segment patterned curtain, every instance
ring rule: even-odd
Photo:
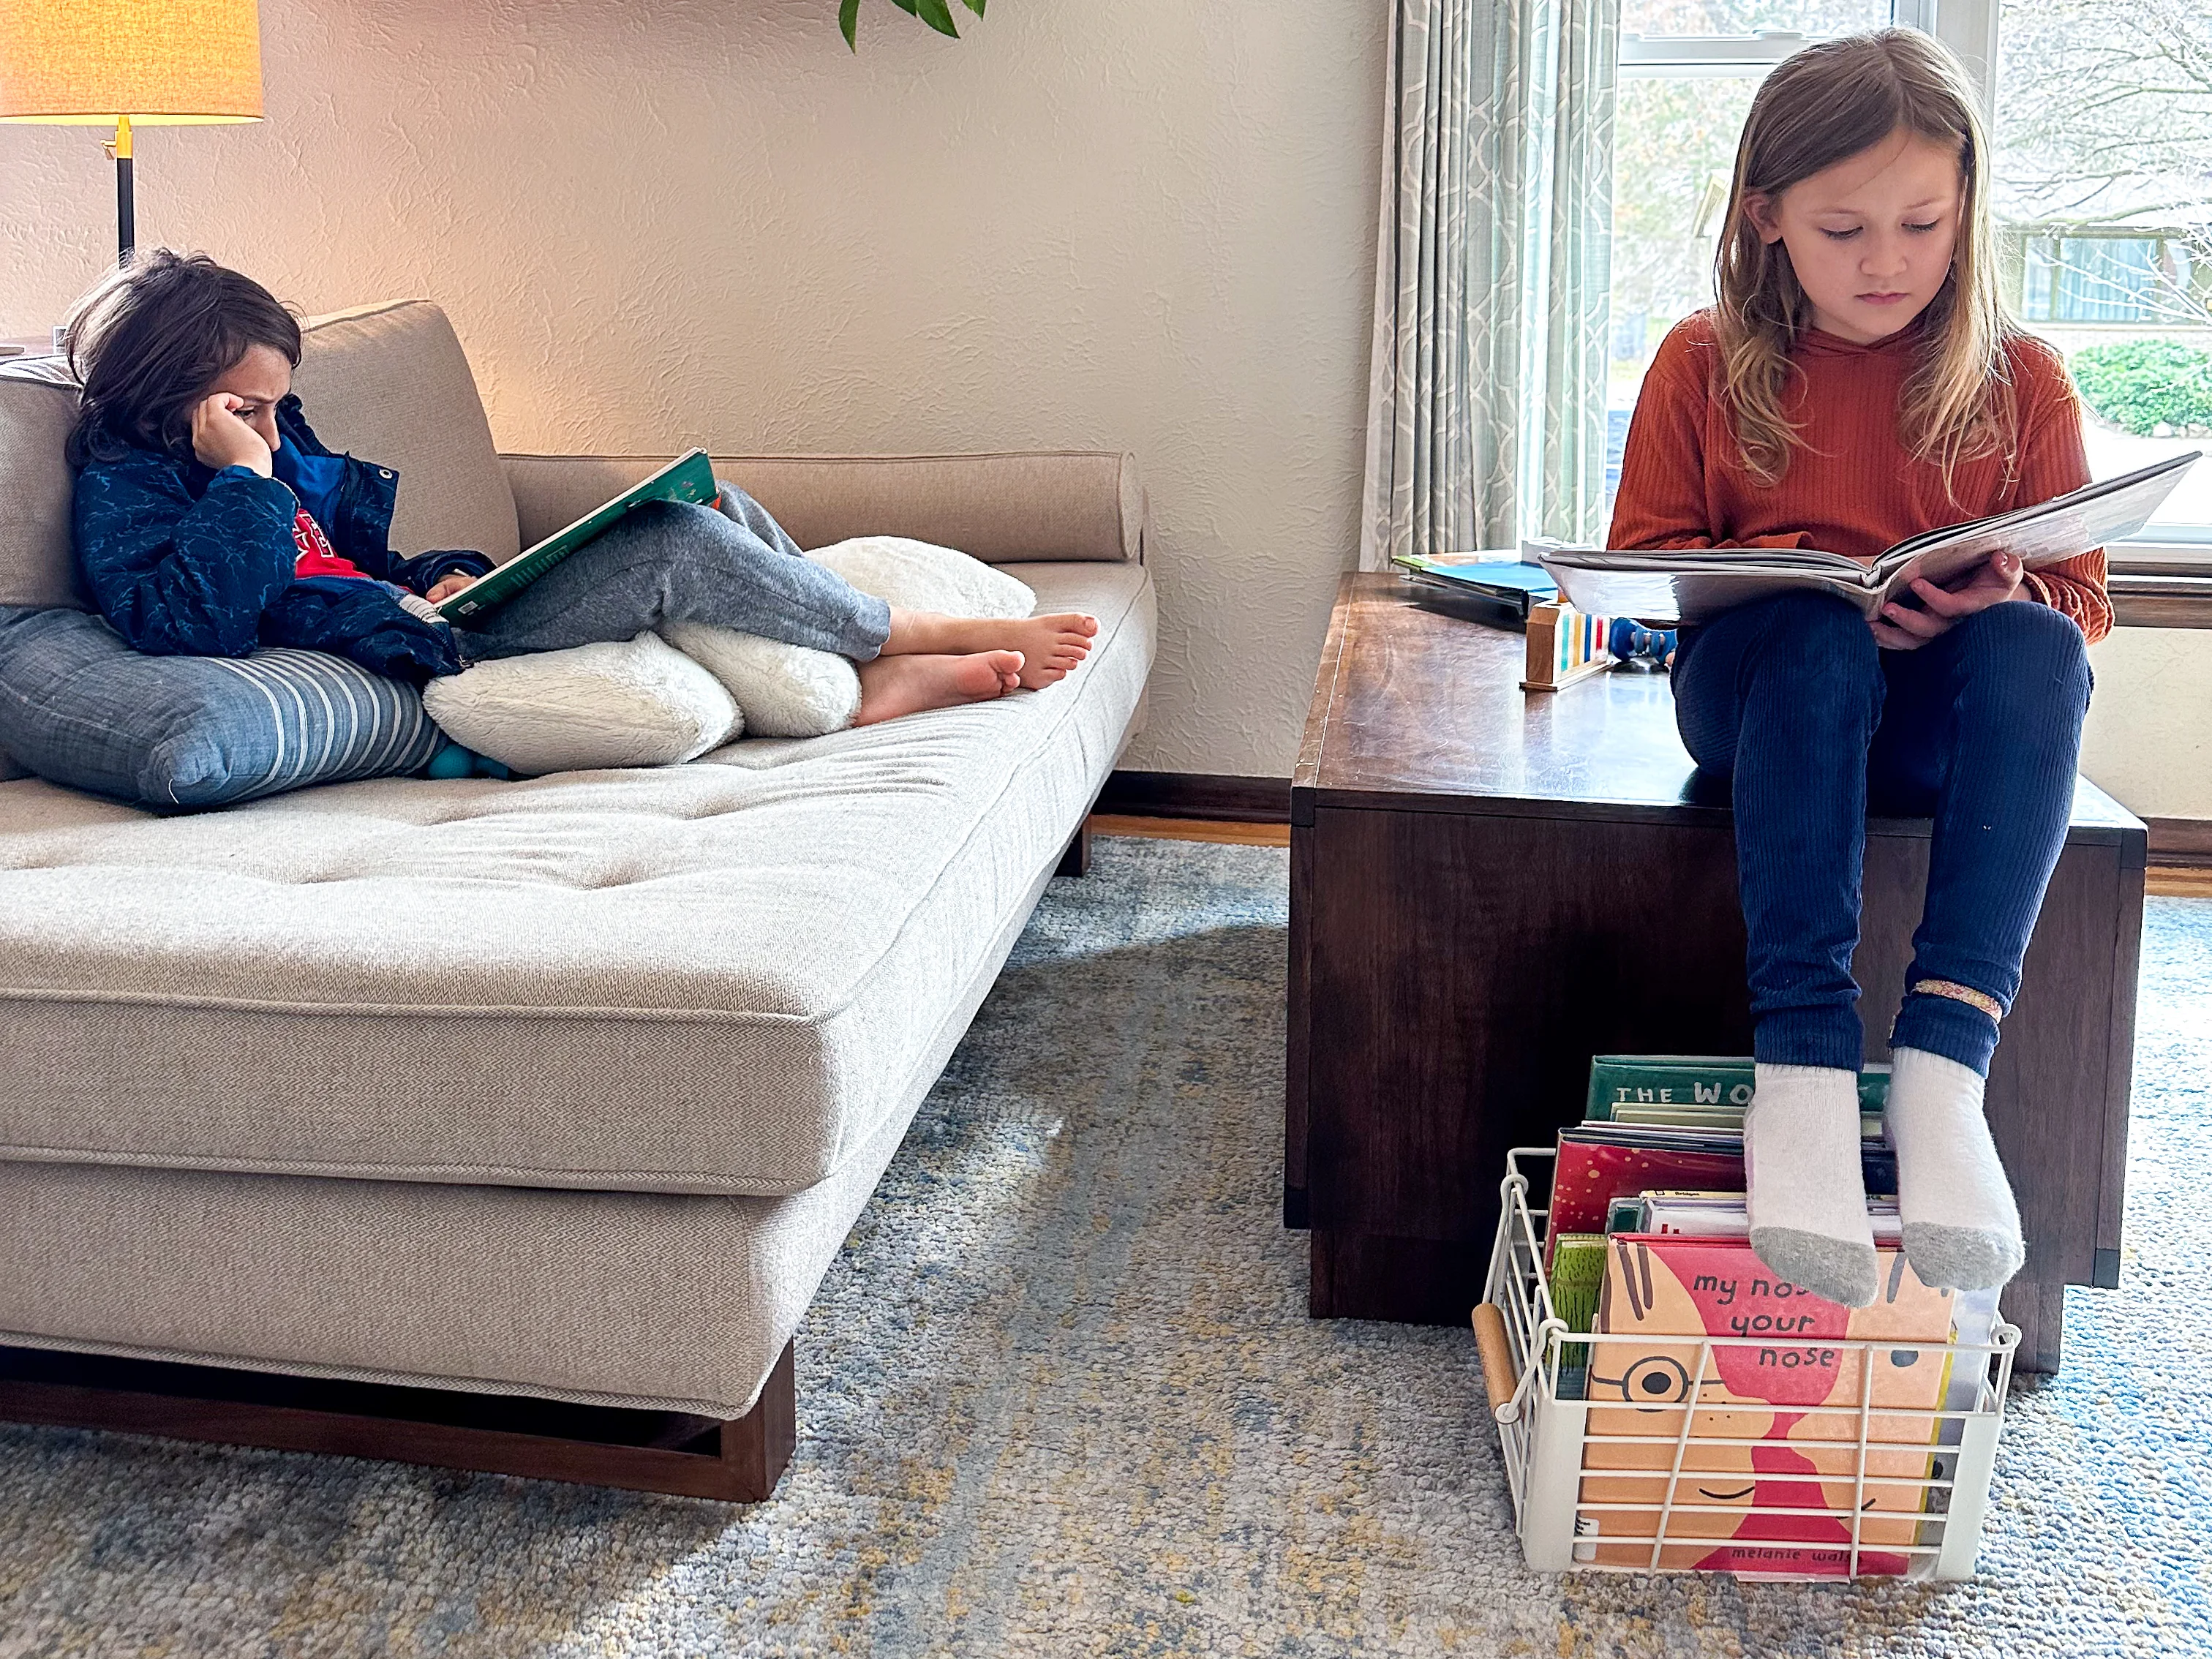
[[[1382,568],[1394,553],[1510,546],[1529,533],[1583,540],[1601,535],[1613,129],[1620,0],[1393,0],[1360,566]]]

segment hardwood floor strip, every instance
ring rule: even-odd
[[[1288,823],[1265,823],[1102,813],[1092,814],[1086,824],[1091,834],[1255,846],[1288,847],[1291,840]]]
[[[2153,896],[2212,897],[2212,868],[2163,866],[2153,866],[2147,873],[2146,891]]]

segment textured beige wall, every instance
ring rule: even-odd
[[[1257,0],[1001,0],[956,44],[869,0],[857,59],[836,35],[832,0],[262,0],[269,122],[255,128],[141,131],[140,240],[204,247],[312,311],[401,295],[429,295],[448,308],[477,368],[496,436],[508,448],[917,451],[1099,445],[1135,450],[1151,484],[1164,638],[1149,730],[1134,765],[1281,776],[1290,769],[1337,574],[1354,553],[1382,75],[1382,6]],[[112,254],[112,178],[91,129],[0,128],[0,334],[41,330]]]
[[[2090,650],[2096,684],[2084,732],[2081,771],[2105,790],[2142,817],[2212,818],[2212,630],[2126,629],[2117,630]]]

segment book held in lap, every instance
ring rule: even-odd
[[[1909,537],[1869,562],[1814,549],[1727,548],[1605,550],[1541,541],[1526,544],[1525,556],[1550,573],[1568,600],[1582,611],[1662,623],[1699,623],[1736,606],[1797,589],[1834,595],[1873,618],[1892,600],[1919,608],[1911,583],[1922,578],[1948,588],[1996,553],[2012,553],[2028,570],[2057,563],[2139,532],[2201,453],[2194,451],[2039,504]]]

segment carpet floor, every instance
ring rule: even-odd
[[[1279,1225],[1286,856],[1276,849],[1109,839],[1088,880],[1056,881],[823,1288],[798,1340],[800,1445],[776,1497],[750,1509],[356,1462],[0,1427],[0,1659],[88,1656],[1207,1655],[2191,1655],[2212,1651],[2212,1339],[2211,900],[2152,900],[2143,963],[2124,1290],[2070,1295],[2064,1374],[2020,1390],[2001,1458],[1980,1577],[1966,1585],[1740,1586],[1729,1579],[1533,1575],[1522,1569],[1467,1331],[1308,1320],[1304,1239]]]

